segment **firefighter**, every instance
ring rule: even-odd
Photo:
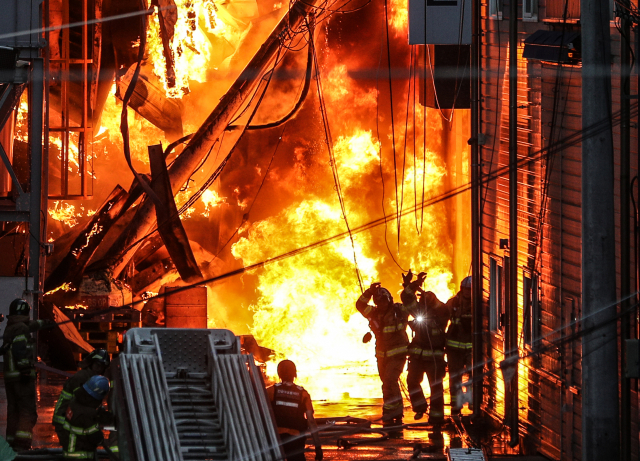
[[[451,414],[459,414],[462,407],[462,379],[463,375],[471,364],[472,352],[472,322],[471,299],[471,284],[472,278],[468,276],[462,280],[459,292],[446,303],[451,316],[451,323],[447,331],[446,350],[449,371],[451,402]]]
[[[449,312],[445,304],[441,302],[433,292],[424,290],[415,284],[410,283],[412,276],[410,270],[407,278],[405,278],[405,289],[402,294],[403,303],[410,311],[413,319],[410,323],[414,336],[409,346],[409,360],[407,382],[412,408],[415,413],[415,420],[421,419],[427,410],[427,404],[421,384],[426,372],[431,392],[429,411],[429,424],[443,424],[444,417],[443,379],[446,373],[446,364],[444,360],[444,352],[446,340],[445,330],[449,321]],[[420,299],[416,299],[416,290],[420,295]]]
[[[316,422],[313,416],[314,411],[309,393],[303,387],[293,384],[298,372],[293,361],[283,360],[278,364],[277,371],[281,382],[267,388],[267,394],[273,409],[286,460],[291,461],[305,461],[304,453],[306,437],[305,433],[309,428],[315,445],[315,461],[322,461],[323,455]]]
[[[77,389],[67,406],[64,423],[56,431],[63,450],[63,459],[68,460],[86,459],[93,460],[98,447],[103,441],[104,436],[100,426],[108,424],[112,421],[112,415],[101,407],[101,403],[108,393],[110,388],[109,380],[105,377],[100,375],[94,375]]]
[[[80,363],[81,370],[76,373],[69,379],[65,383],[55,407],[52,422],[56,428],[56,433],[64,423],[67,406],[76,391],[92,377],[96,375],[104,375],[110,362],[109,355],[105,349],[95,349],[84,359]]]
[[[406,361],[408,338],[406,331],[409,313],[402,303],[394,303],[391,293],[376,282],[371,285],[359,298],[356,303],[357,310],[369,321],[369,325],[376,338],[376,355],[379,375],[382,382],[383,405],[382,420],[384,426],[392,426],[402,424],[403,410],[402,396],[399,384],[399,378],[404,368]],[[367,342],[370,338],[369,332],[362,341]],[[374,306],[368,304],[373,297]]]
[[[5,388],[7,400],[7,418],[6,441],[17,451],[30,450],[33,436],[32,432],[38,418],[36,402],[36,372],[35,367],[36,359],[35,342],[30,333],[56,324],[50,320],[29,320],[30,306],[28,302],[20,298],[11,301],[7,325],[3,338],[3,344],[0,350],[4,356],[4,363],[3,367]]]

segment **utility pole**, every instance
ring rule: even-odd
[[[483,396],[484,372],[483,343],[482,283],[481,224],[481,189],[480,180],[482,171],[480,151],[480,59],[481,39],[480,0],[473,0],[472,7],[472,39],[470,63],[471,69],[471,170],[472,180],[471,203],[472,221],[472,296],[473,318],[473,331],[472,352],[473,356],[472,379],[473,385],[472,390],[473,414],[477,417],[480,413]]]
[[[584,136],[582,143],[582,299],[583,311],[582,326],[584,333],[582,343],[582,455],[584,461],[620,461],[620,422],[619,418],[616,292],[613,141],[611,123],[611,73],[609,0],[581,0],[582,72],[582,124]],[[606,123],[608,129],[591,136],[592,127]]]
[[[517,67],[518,47],[517,35],[518,31],[517,15],[518,9],[518,2],[513,0],[510,2],[509,21],[509,253],[510,257],[509,276],[509,303],[506,359],[512,359],[515,373],[508,384],[508,391],[506,396],[509,401],[509,412],[507,416],[510,428],[510,446],[516,446],[519,440],[518,381],[518,296],[518,274],[519,270],[518,251],[518,173],[517,112],[518,103],[517,99],[518,71]]]
[[[630,307],[631,282],[630,263],[631,254],[630,239],[630,53],[631,49],[630,40],[631,29],[628,14],[624,13],[620,17],[620,94],[621,116],[620,139],[620,254],[620,291],[621,299],[620,308],[622,312],[628,311]],[[630,378],[626,378],[623,372],[621,376],[620,390],[621,432],[621,460],[626,461],[631,461],[631,401]],[[623,368],[626,361],[625,340],[630,338],[630,314],[621,316],[621,351]],[[629,0],[619,0],[623,7],[623,11],[631,9]]]

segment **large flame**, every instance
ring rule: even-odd
[[[252,307],[254,314],[253,334],[267,347],[274,349],[280,358],[287,357],[298,364],[300,380],[316,398],[339,398],[346,392],[353,397],[378,397],[380,393],[372,342],[364,345],[361,338],[368,329],[367,321],[355,310],[355,301],[361,293],[355,270],[354,256],[365,287],[383,278],[390,259],[378,240],[376,231],[355,233],[353,247],[348,237],[296,254],[296,250],[346,231],[342,212],[335,195],[325,197],[311,197],[296,203],[276,216],[253,224],[247,236],[241,238],[233,247],[233,254],[249,265],[289,252],[295,253],[290,257],[269,265],[257,272],[259,297]],[[414,270],[427,270],[429,274],[425,286],[445,301],[452,293],[450,263],[451,252],[443,225],[444,209],[436,206],[425,209],[423,232],[418,235],[415,230],[415,221],[406,218],[402,221],[403,243],[402,253],[408,255],[405,259]],[[358,130],[351,136],[340,136],[334,146],[338,170],[345,193],[345,205],[351,226],[364,224],[376,217],[375,207],[364,206],[359,190],[364,189],[379,161],[378,144],[370,132]],[[444,168],[435,154],[428,152],[424,166],[421,160],[414,167],[427,173],[428,187],[438,190],[445,174]],[[395,279],[386,284],[399,302],[400,278],[399,268]],[[406,198],[413,197],[412,171],[405,181]],[[391,241],[396,233],[393,224],[388,229]]]

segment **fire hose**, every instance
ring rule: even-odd
[[[338,448],[347,449],[356,446],[377,443],[390,439],[390,433],[398,432],[404,429],[417,430],[428,430],[433,431],[435,426],[427,422],[400,424],[393,426],[381,428],[372,428],[370,420],[346,416],[348,417],[328,418],[315,418],[319,428],[319,435],[321,439],[335,439]],[[378,434],[378,437],[349,437],[361,434],[371,435]]]

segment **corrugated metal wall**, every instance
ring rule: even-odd
[[[570,323],[581,316],[581,71],[580,67],[520,59],[518,89],[518,153],[521,160],[538,157],[541,149],[560,142],[563,148],[528,163],[521,162],[519,170],[519,256],[519,325],[521,330],[525,315],[523,303],[523,275],[540,278],[540,346],[546,350],[542,353],[520,341],[520,356],[529,356],[520,362],[520,406],[526,408],[519,413],[525,451],[544,455],[557,460],[581,460],[581,340],[562,341],[578,330]],[[482,238],[486,357],[491,360],[485,383],[484,408],[498,419],[504,419],[504,389],[498,365],[504,354],[504,327],[491,331],[492,297],[503,300],[508,282],[509,249],[500,248],[500,240],[509,238],[508,122],[508,21],[487,19],[487,8],[483,8],[482,84],[481,89],[483,98],[481,131],[488,137],[481,151],[484,175],[500,174],[486,183],[482,193]],[[540,17],[544,18],[548,7],[552,17],[550,22],[519,22],[520,41],[538,29],[580,30],[570,19],[564,26],[558,23],[566,2],[548,0],[540,5]],[[619,46],[617,33],[612,28],[612,50],[614,54],[613,103],[615,112],[619,94]],[[632,453],[636,460],[638,455],[638,395],[634,389],[632,397]],[[632,179],[637,173],[638,147],[637,126],[632,127]],[[613,131],[616,150],[616,195],[619,189],[619,126]],[[501,266],[501,288],[492,281],[492,259],[494,266]],[[569,3],[569,19],[579,13],[579,3]],[[636,93],[636,76],[632,76],[632,94]],[[616,200],[616,220],[619,220],[619,200]],[[491,286],[502,292],[491,294]]]

